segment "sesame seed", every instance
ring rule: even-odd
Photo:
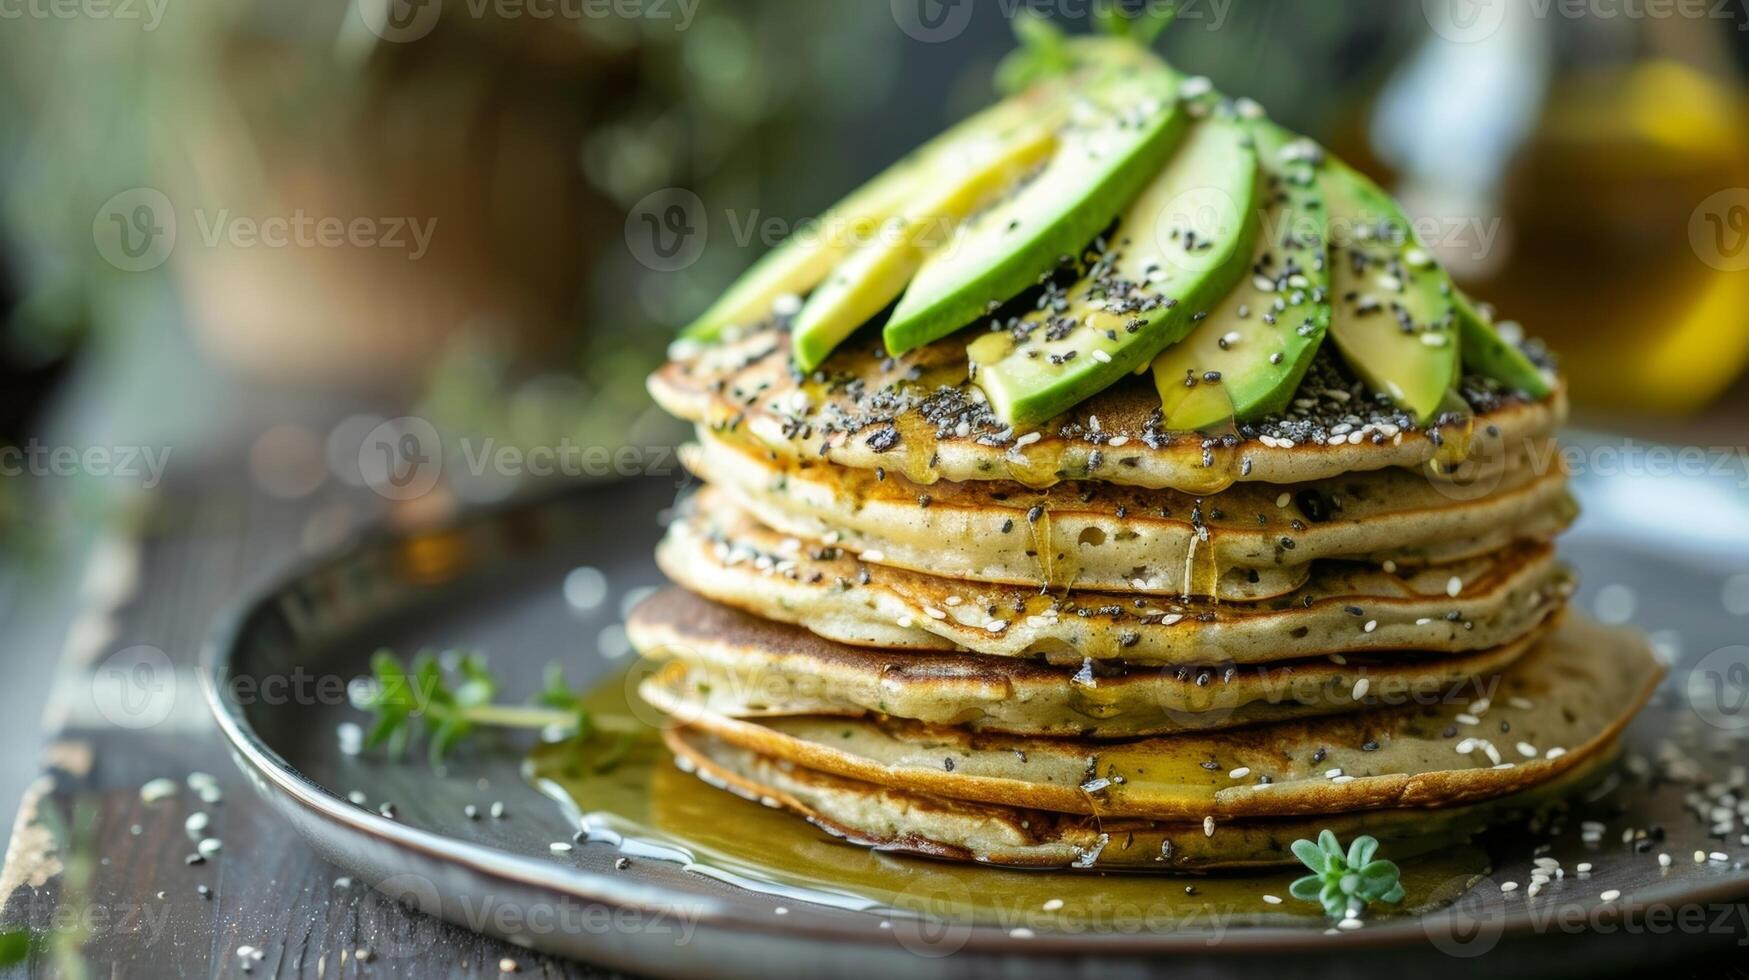
[[[1064,908],[1064,903],[1062,899],[1053,898],[1045,902],[1042,907],[1044,911],[1056,911]]]
[[[1614,889],[1604,891],[1600,896],[1600,899],[1605,902],[1613,902],[1621,896],[1620,890]]]
[[[1251,771],[1249,767],[1239,767],[1232,770],[1228,774],[1229,778],[1236,780],[1245,778],[1249,775]]]
[[[1448,596],[1454,598],[1460,595],[1462,591],[1463,585],[1462,579],[1457,576],[1452,576],[1448,581],[1446,587],[1446,592]]]
[[[177,791],[177,786],[175,782],[167,778],[159,778],[148,781],[140,787],[139,794],[142,801],[149,804],[173,796]]]
[[[1203,830],[1206,837],[1212,837],[1216,826],[1214,817],[1210,815],[1204,817],[1203,824]]]
[[[1282,904],[1282,900],[1280,897],[1270,894],[1266,894],[1261,897],[1265,903],[1272,905],[1278,905]]]
[[[1500,888],[1502,892],[1512,892],[1517,890],[1519,886],[1516,881],[1506,881],[1501,884]]]
[[[1352,693],[1353,700],[1359,701],[1365,697],[1370,687],[1370,678],[1362,677],[1355,683]]]

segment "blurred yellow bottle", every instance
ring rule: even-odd
[[[1512,254],[1488,278],[1466,284],[1558,350],[1579,403],[1603,408],[1680,413],[1702,408],[1728,386],[1749,362],[1749,131],[1741,88],[1674,61],[1660,60],[1553,79],[1539,122],[1506,173],[1503,201]]]

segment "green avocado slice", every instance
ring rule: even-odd
[[[1336,159],[1326,161],[1321,181],[1330,217],[1333,310],[1329,333],[1346,363],[1375,391],[1381,392],[1423,424],[1433,420],[1458,376],[1460,351],[1456,290],[1449,276],[1416,240],[1409,222],[1394,200],[1368,179]]]
[[[1233,420],[1250,421],[1281,412],[1288,405],[1324,339],[1331,317],[1327,255],[1327,214],[1317,175],[1323,152],[1313,144],[1265,119],[1251,122],[1264,182],[1264,214],[1249,273],[1184,340],[1162,351],[1152,368],[1162,403],[1164,427],[1176,431],[1209,430]]]
[[[1536,399],[1545,398],[1553,390],[1549,378],[1514,344],[1501,337],[1492,323],[1460,292],[1456,298],[1461,334],[1461,358],[1465,368],[1503,383]]]
[[[1114,245],[1067,294],[1011,328],[988,333],[968,346],[974,379],[999,417],[1017,428],[1037,426],[1142,367],[1167,346],[1182,338],[1243,274],[1257,235],[1258,155],[1245,124],[1227,115],[1197,122],[1174,157],[1120,219]]]
[[[895,356],[964,328],[993,305],[1011,299],[1059,266],[1065,256],[1074,256],[1132,202],[1178,144],[1188,123],[1188,112],[1176,102],[1178,77],[1164,66],[1132,66],[1117,68],[1086,84],[1060,136],[1061,147],[1044,169],[1015,194],[967,222],[947,246],[924,263],[883,330],[886,347]]]
[[[965,141],[966,146],[944,154],[937,169],[941,182],[925,197],[907,204],[898,215],[882,223],[874,236],[831,273],[814,291],[791,325],[792,347],[797,366],[805,372],[815,370],[844,339],[899,297],[931,250],[946,245],[957,225],[969,215],[1003,196],[1050,156],[1057,146],[1056,131],[1063,103],[1059,100],[1011,130]]]
[[[683,331],[684,338],[705,342],[715,341],[731,326],[751,326],[769,317],[776,302],[785,295],[802,295],[811,291],[862,244],[876,234],[881,224],[901,213],[907,204],[928,193],[944,161],[953,159],[962,147],[1013,129],[1035,117],[1041,106],[1061,96],[1060,85],[1046,84],[999,102],[960,122],[895,163],[824,213],[806,234],[796,234],[756,262],[714,304]]]

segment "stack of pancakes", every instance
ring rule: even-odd
[[[1459,385],[1475,416],[1416,427],[1322,353],[1287,413],[1219,435],[1162,432],[1151,385],[1121,382],[1034,434],[1018,436],[992,416],[967,376],[963,343],[947,340],[895,358],[857,339],[806,378],[791,371],[782,320],[720,345],[680,345],[649,386],[664,408],[698,426],[683,459],[705,485],[682,503],[657,556],[676,584],[637,607],[628,626],[635,646],[658,664],[639,692],[676,721],[666,737],[679,763],[717,786],[796,813],[856,844],[963,860],[1063,868],[1193,870],[1291,863],[1290,843],[1323,830],[1380,837],[1387,857],[1408,857],[1558,800],[1605,765],[1621,732],[1661,673],[1642,641],[1563,612],[1574,583],[1550,543],[1576,514],[1551,442],[1564,410],[1560,394],[1534,401],[1473,376]]]

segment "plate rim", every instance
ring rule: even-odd
[[[663,888],[573,865],[564,865],[406,825],[356,805],[303,773],[265,742],[241,711],[226,685],[250,620],[302,581],[358,555],[389,547],[417,534],[441,533],[472,525],[506,520],[518,513],[550,507],[616,485],[619,481],[468,508],[439,522],[402,527],[376,519],[347,544],[302,557],[264,575],[224,608],[208,630],[196,663],[201,693],[234,760],[308,812],[354,833],[485,878],[504,880],[558,897],[653,913],[686,901],[701,908],[695,924],[784,942],[800,938],[902,951],[889,931],[749,914],[741,906],[704,893],[662,896]],[[1214,932],[1201,928],[1164,933],[1059,933],[1043,931],[1021,940],[997,925],[973,924],[954,956],[1035,953],[1080,957],[1188,954],[1210,959],[1297,954],[1320,956],[1350,951],[1402,949],[1430,942],[1423,923],[1449,911],[1443,908],[1423,915],[1405,915],[1334,935],[1313,927],[1251,926]],[[1695,886],[1659,885],[1635,892],[1636,905],[1738,902],[1749,897],[1749,876],[1738,874]],[[1496,942],[1538,931],[1527,906],[1506,911]],[[295,821],[293,828],[309,844],[309,835]]]

